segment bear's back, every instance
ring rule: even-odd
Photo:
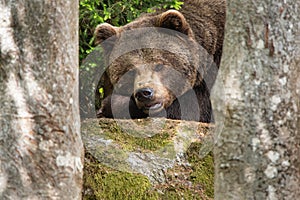
[[[214,56],[214,60],[217,66],[219,66],[222,52],[223,41],[224,37],[224,28],[226,13],[226,0],[185,0],[183,5],[180,11],[184,16],[194,32],[195,38],[199,44],[207,50],[209,54]]]

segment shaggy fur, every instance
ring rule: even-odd
[[[101,44],[104,49],[106,62],[108,66],[100,81],[104,90],[104,98],[98,111],[97,117],[136,118],[142,118],[150,116],[160,116],[169,118],[209,122],[213,121],[210,100],[210,90],[215,80],[221,59],[224,33],[226,0],[185,0],[181,11],[158,11],[153,14],[145,14],[134,21],[122,27],[114,27],[108,24],[100,24],[95,31],[96,44]],[[140,101],[138,90],[149,87],[153,92],[148,99]],[[147,48],[136,49],[126,52],[134,44],[144,44],[148,44]],[[167,44],[172,51],[163,48],[162,44]],[[149,27],[162,29],[143,29]],[[163,31],[167,29],[172,32]]]

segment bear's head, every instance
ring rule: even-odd
[[[122,27],[115,27],[105,23],[98,26],[95,31],[95,38],[96,44],[101,44],[104,50],[106,65],[105,73],[102,78],[106,85],[104,88],[104,95],[107,96],[113,93],[133,97],[136,103],[137,107],[147,114],[150,112],[153,114],[158,113],[167,108],[171,105],[173,101],[200,83],[203,76],[204,66],[200,64],[201,57],[199,54],[200,48],[195,39],[192,30],[184,17],[180,12],[174,10],[170,10],[162,13],[146,15]]]

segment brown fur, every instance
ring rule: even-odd
[[[224,33],[225,15],[226,4],[225,0],[185,0],[182,8],[180,12],[171,10],[169,11],[159,11],[153,14],[146,14],[134,21],[122,27],[117,28],[107,24],[102,24],[97,27],[95,32],[96,44],[102,44],[104,48],[106,57],[106,62],[110,63],[101,80],[104,86],[104,99],[98,113],[100,117],[112,117],[112,110],[117,112],[127,106],[132,118],[140,118],[151,115],[150,111],[146,112],[144,111],[146,103],[137,101],[134,95],[138,88],[150,88],[154,90],[154,94],[151,102],[159,102],[164,106],[164,111],[155,113],[154,116],[163,116],[174,119],[182,119],[206,122],[211,121],[211,107],[209,97],[209,91],[215,79],[220,62],[222,51]],[[139,28],[145,27],[158,27],[173,30],[179,32],[179,35],[171,33],[162,33],[159,29],[157,32],[157,38],[153,39],[149,33]],[[118,53],[130,46],[129,43],[145,42],[154,48],[134,50],[120,56]],[[160,43],[165,42],[163,37],[167,34],[170,34],[170,40],[181,38],[174,43],[169,42],[174,53],[159,49],[155,49]],[[124,34],[134,30],[132,39]],[[208,54],[200,53],[202,46]],[[117,94],[116,98],[112,96],[113,90]],[[208,59],[210,54],[214,63]],[[121,113],[115,116],[122,117]],[[118,109],[111,109],[112,106]],[[179,42],[185,40],[189,42],[181,42]],[[197,44],[202,45],[199,48]],[[197,95],[195,99],[193,95]]]

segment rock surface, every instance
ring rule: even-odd
[[[212,147],[211,142],[211,133],[213,129],[213,125],[195,122],[175,120],[170,120],[162,118],[147,118],[149,119],[135,120],[97,119],[87,119],[82,123],[81,132],[86,151],[85,160],[84,189],[83,193],[84,199],[176,199],[180,198],[187,199],[209,199],[213,197],[213,162],[212,153],[206,152],[207,147]]]

